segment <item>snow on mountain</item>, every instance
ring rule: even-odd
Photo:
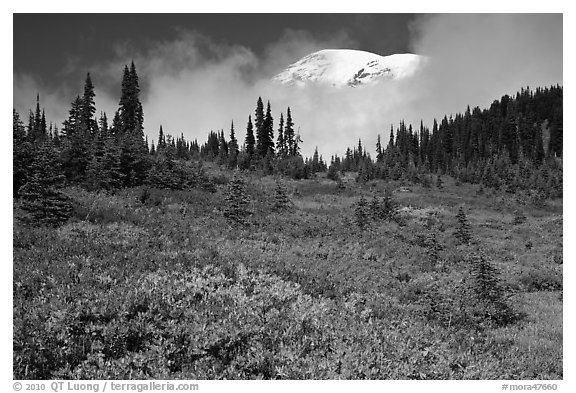
[[[397,80],[411,76],[415,73],[425,60],[423,56],[412,54],[398,54],[386,56],[382,56],[365,51],[345,49],[325,49],[310,54],[289,66],[283,71],[274,77],[273,80],[286,85],[303,87],[309,84],[331,85],[337,87],[349,86],[354,87],[362,85],[374,84],[385,79]]]

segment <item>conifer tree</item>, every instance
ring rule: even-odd
[[[524,214],[522,210],[517,210],[516,209],[515,214],[513,221],[513,225],[520,225],[526,222],[527,218],[525,214]]]
[[[257,104],[255,112],[254,124],[256,136],[256,154],[261,158],[265,156],[267,152],[267,133],[264,127],[264,111],[263,102],[260,96],[257,101]]]
[[[296,136],[294,130],[294,124],[292,119],[291,110],[289,106],[287,109],[286,121],[284,131],[284,139],[287,150],[287,154],[291,156],[296,156],[298,149],[296,140]]]
[[[273,209],[277,211],[282,211],[288,209],[292,204],[289,198],[287,189],[283,183],[279,180],[277,180],[276,185],[274,198]]]
[[[382,209],[381,203],[376,194],[374,194],[372,199],[370,202],[369,207],[371,218],[374,220],[379,220],[385,218]]]
[[[64,172],[68,180],[75,182],[83,182],[85,179],[87,166],[91,159],[90,155],[91,151],[91,138],[86,123],[82,121],[83,102],[79,95],[71,105],[68,119],[64,121],[63,136],[63,146],[61,159]]]
[[[438,189],[442,189],[444,188],[442,178],[440,174],[439,176],[438,174],[437,179],[436,185]]]
[[[377,162],[381,162],[383,159],[383,151],[382,147],[380,134],[379,133],[377,137],[376,150],[376,160]]]
[[[126,186],[135,186],[143,183],[149,165],[147,159],[148,149],[144,142],[143,123],[143,114],[142,105],[139,98],[140,91],[139,82],[134,63],[132,61],[130,69],[126,66],[124,70],[124,74],[122,82],[122,91],[119,106],[119,125],[118,136],[121,149],[121,167]]]
[[[253,130],[253,126],[250,114],[249,117],[247,125],[247,130],[245,140],[245,150],[248,155],[249,159],[250,159],[254,156],[255,152],[255,139]]]
[[[316,146],[313,156],[311,164],[311,169],[312,173],[315,173],[321,171],[319,159],[318,147]]]
[[[456,216],[458,222],[456,231],[455,236],[461,244],[470,244],[472,237],[471,239],[470,225],[466,215],[462,207],[460,207]]]
[[[279,123],[277,142],[277,155],[281,158],[286,156],[287,155],[287,151],[286,144],[284,137],[284,120],[283,115],[281,112]]]
[[[224,209],[224,217],[234,224],[243,225],[247,225],[248,221],[247,219],[251,214],[248,208],[250,201],[246,193],[246,186],[245,181],[241,178],[237,172],[236,172],[229,184],[225,199],[226,205]]]
[[[361,231],[363,231],[367,228],[369,221],[369,216],[367,202],[363,195],[356,203],[354,213],[355,218],[355,222]]]
[[[85,129],[85,136],[91,140],[95,138],[95,135],[98,130],[98,126],[97,122],[95,118],[96,109],[94,100],[95,96],[94,87],[89,73],[87,73],[84,88],[84,92],[82,98],[82,103],[80,113],[80,117],[79,121],[83,129]]]
[[[268,100],[267,104],[267,108],[264,121],[264,126],[267,137],[267,147],[266,154],[271,151],[273,155],[275,151],[274,137],[273,120],[270,103]]]
[[[46,140],[46,122],[42,120],[43,118],[43,112],[40,108],[39,94],[37,94],[36,108],[34,113],[31,112],[29,124],[29,130],[28,134],[30,142],[42,142]]]
[[[61,171],[57,153],[50,144],[44,143],[36,147],[30,169],[30,174],[25,185],[20,188],[21,204],[21,208],[27,213],[22,219],[25,223],[45,225],[56,227],[67,221],[70,216],[72,210],[72,206],[69,198],[61,192],[61,187],[63,186],[65,178]]]
[[[260,158],[265,158],[270,150],[274,154],[273,129],[273,119],[271,113],[270,103],[268,102],[265,116],[263,110],[263,104],[261,98],[259,98],[257,104],[255,121],[257,141],[256,147],[257,153]]]
[[[436,266],[440,260],[440,255],[441,247],[438,241],[436,232],[432,230],[428,233],[426,241],[426,251],[428,258],[429,263],[432,268]]]
[[[228,160],[228,145],[224,135],[223,129],[218,135],[218,153],[217,160],[219,164],[223,164],[227,162]]]
[[[157,151],[159,152],[166,148],[166,143],[165,136],[164,134],[162,125],[160,125],[158,140],[157,147]]]
[[[384,195],[382,199],[381,208],[381,213],[384,219],[389,220],[398,221],[398,210],[397,205],[393,198],[392,192],[389,188],[385,188]]]
[[[47,125],[46,121],[45,112],[43,108],[40,124],[40,130],[42,137],[42,139],[46,139],[48,135],[47,132]]]
[[[490,321],[498,325],[505,325],[516,320],[519,316],[506,302],[504,289],[501,285],[497,270],[483,252],[479,251],[471,254],[468,259],[470,264],[470,274],[472,277],[472,288],[476,296],[476,301],[475,308],[479,310],[481,314],[479,315],[482,319]]]
[[[239,151],[238,142],[235,136],[234,125],[233,120],[231,124],[230,135],[230,140],[228,144],[228,166],[231,168],[235,168],[237,164],[237,162]]]
[[[30,175],[30,164],[32,157],[33,149],[30,142],[27,139],[25,128],[17,111],[13,108],[13,197],[19,197],[19,190],[27,181]]]

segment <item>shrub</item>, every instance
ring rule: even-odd
[[[548,291],[554,291],[563,289],[562,277],[555,271],[548,269],[530,269],[529,271],[523,272],[519,280],[520,283],[524,289],[529,292]]]

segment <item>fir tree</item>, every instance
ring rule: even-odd
[[[234,124],[232,120],[230,132],[230,140],[228,144],[228,166],[231,168],[235,168],[237,165],[239,150],[238,142],[235,136],[234,128]]]
[[[225,199],[226,205],[224,209],[224,215],[231,223],[242,225],[247,225],[248,223],[247,217],[251,216],[248,207],[250,201],[246,193],[246,185],[243,179],[240,177],[238,173],[235,173],[233,178],[229,184]]]
[[[274,198],[273,209],[277,211],[282,211],[288,209],[292,204],[288,196],[287,188],[285,186],[280,180],[276,180],[276,185]]]
[[[439,189],[443,189],[444,188],[442,178],[439,174],[437,177],[436,187]]]
[[[245,150],[250,160],[254,155],[255,153],[255,139],[253,130],[253,126],[250,114],[249,117],[247,125],[247,130],[245,140]]]
[[[292,156],[296,156],[298,149],[296,140],[296,136],[294,130],[294,124],[292,119],[291,110],[289,106],[287,109],[286,121],[284,131],[284,139],[288,155]]]
[[[316,173],[320,171],[321,170],[320,166],[319,157],[318,148],[317,145],[314,151],[312,160],[311,165],[311,171],[312,173]]]
[[[75,182],[83,182],[85,179],[87,166],[91,159],[91,138],[90,131],[86,123],[82,120],[83,104],[82,99],[78,96],[71,105],[68,119],[64,121],[63,136],[63,146],[61,159],[64,172],[68,180]]]
[[[376,160],[377,162],[381,162],[383,159],[383,151],[382,147],[380,134],[379,133],[377,137],[376,150]]]
[[[440,260],[440,256],[439,254],[442,249],[437,239],[437,235],[435,231],[430,231],[427,236],[426,243],[426,251],[428,258],[429,263],[432,268],[436,267]]]
[[[383,213],[381,203],[376,194],[374,194],[372,199],[370,202],[369,206],[370,214],[373,220],[379,220],[385,218],[384,214]]]
[[[165,136],[164,134],[162,125],[160,125],[158,140],[157,147],[157,151],[159,152],[166,148],[166,143]]]
[[[95,117],[96,109],[94,100],[95,96],[94,87],[89,72],[86,77],[84,88],[84,92],[82,98],[82,102],[79,121],[83,129],[85,129],[86,137],[93,139],[98,129],[98,125]]]
[[[26,223],[52,226],[56,227],[67,221],[72,211],[72,207],[70,199],[65,195],[61,191],[65,178],[59,165],[58,156],[54,149],[47,143],[38,146],[34,154],[30,170],[30,174],[25,185],[21,187],[20,191],[21,201],[21,207],[27,214],[21,219]]]
[[[471,240],[470,224],[464,211],[462,207],[460,207],[456,216],[458,222],[456,231],[455,236],[461,244],[470,244]]]
[[[30,163],[32,159],[32,155],[33,149],[30,142],[27,139],[24,125],[20,119],[18,112],[14,108],[13,113],[13,197],[19,197],[19,190],[27,181],[30,175]]]
[[[132,186],[139,185],[143,183],[149,165],[147,158],[148,150],[144,140],[143,125],[143,114],[142,105],[139,98],[140,93],[139,82],[134,63],[132,61],[130,69],[126,66],[124,70],[124,74],[122,82],[122,92],[120,100],[118,114],[119,112],[118,136],[121,149],[121,167],[126,186]]]
[[[525,214],[524,214],[522,210],[516,210],[515,213],[513,221],[513,225],[520,225],[526,222],[527,218]]]
[[[219,164],[223,164],[227,162],[228,160],[228,145],[224,135],[223,129],[218,135],[218,153],[217,160]]]
[[[267,151],[267,144],[268,134],[264,126],[264,110],[263,103],[261,97],[258,97],[255,113],[254,123],[256,135],[256,152],[258,157],[262,158],[266,155]]]
[[[482,251],[471,254],[468,258],[470,266],[470,274],[472,278],[471,286],[476,298],[475,308],[478,310],[480,318],[494,323],[497,325],[505,325],[516,320],[520,316],[506,303],[505,293],[498,276],[498,272],[489,259]]]
[[[356,201],[354,212],[356,226],[357,225],[361,231],[364,231],[367,227],[369,223],[369,216],[367,202],[363,195],[357,202]]]
[[[274,153],[273,130],[273,119],[271,113],[270,103],[268,102],[265,115],[263,115],[263,104],[261,98],[259,98],[257,105],[255,122],[257,137],[257,152],[259,157],[263,158],[267,156],[269,151]]]
[[[282,158],[286,156],[287,154],[286,142],[284,138],[284,120],[283,115],[281,112],[279,123],[277,142],[276,146],[277,148],[277,155]]]
[[[384,192],[384,195],[382,199],[381,208],[381,214],[384,219],[389,220],[398,220],[398,212],[396,203],[393,199],[392,191],[390,189],[386,188]]]

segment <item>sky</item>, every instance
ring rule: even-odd
[[[405,119],[406,123],[431,125],[433,119],[464,111],[468,105],[486,107],[504,94],[513,94],[521,88],[563,84],[563,18],[561,14],[185,14],[15,14],[13,20],[14,31],[13,96],[14,106],[24,118],[39,94],[49,122],[62,123],[75,96],[81,93],[86,73],[90,71],[96,90],[96,108],[112,116],[118,105],[122,69],[133,60],[140,76],[146,133],[151,141],[156,139],[161,124],[165,132],[204,142],[209,130],[229,129],[233,120],[236,132],[242,142],[248,115],[253,114],[258,97],[270,101],[276,129],[280,113],[290,106],[294,120],[303,140],[303,154],[310,155],[316,146],[325,157],[342,153],[360,139],[373,152],[378,133],[387,141],[390,125]],[[426,56],[429,60],[426,67],[411,79],[359,89],[310,88],[305,90],[283,89],[270,82],[271,77],[307,54],[326,48],[359,49],[379,54],[414,53]]]

